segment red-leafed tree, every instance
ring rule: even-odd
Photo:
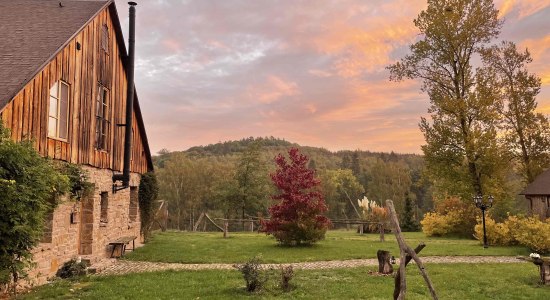
[[[311,244],[323,238],[330,224],[328,218],[323,215],[327,210],[324,199],[321,193],[315,188],[320,184],[319,180],[315,178],[315,171],[306,167],[308,161],[308,157],[299,153],[298,149],[293,148],[289,150],[289,162],[281,153],[274,159],[278,167],[275,173],[271,174],[272,181],[279,190],[277,195],[272,196],[272,200],[280,201],[269,208],[271,217],[270,220],[262,222],[263,231],[274,236],[280,244],[289,245]]]

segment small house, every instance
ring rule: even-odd
[[[541,220],[546,220],[544,219],[550,218],[550,168],[541,174],[520,193],[520,195],[524,195],[529,203],[529,210],[530,214],[537,217]]]

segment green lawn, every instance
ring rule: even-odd
[[[230,233],[229,238],[224,239],[221,233],[207,233],[167,232],[155,234],[150,243],[125,256],[130,260],[187,263],[230,263],[243,262],[257,255],[261,255],[264,262],[269,263],[279,263],[330,260],[338,260],[368,258],[375,258],[377,250],[381,249],[388,250],[393,254],[398,255],[398,246],[393,234],[386,234],[386,242],[380,243],[378,234],[370,234],[360,235],[352,231],[329,231],[324,240],[315,245],[308,247],[287,247],[279,246],[273,238],[264,234],[252,233]],[[414,247],[421,242],[425,242],[427,247],[421,252],[421,256],[470,255],[506,256],[529,255],[529,250],[524,247],[491,247],[484,249],[478,241],[465,239],[435,238],[426,238],[423,233],[405,233],[406,240],[410,246]]]
[[[287,293],[281,292],[277,286],[278,274],[271,275],[267,289],[258,294],[247,294],[244,289],[244,282],[239,271],[172,271],[103,277],[94,276],[78,282],[62,281],[36,289],[21,298],[26,299],[248,299],[390,299],[393,291],[393,278],[371,276],[367,272],[370,268],[345,269],[305,271],[297,270],[292,282],[294,286],[293,290]],[[542,300],[550,299],[550,286],[542,286],[538,284],[538,270],[533,264],[522,263],[518,264],[431,264],[426,267],[440,299],[517,299]],[[407,275],[407,299],[429,299],[429,293],[420,274],[414,265],[409,265]]]

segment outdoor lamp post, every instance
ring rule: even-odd
[[[489,203],[488,205],[484,203],[483,202],[483,197],[482,195],[478,195],[473,197],[476,207],[480,208],[482,211],[483,231],[483,246],[484,248],[488,248],[487,238],[486,234],[485,217],[485,211],[492,206],[494,198],[493,196],[489,196],[488,199],[489,199]]]

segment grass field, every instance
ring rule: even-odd
[[[386,242],[380,243],[378,234],[370,234],[360,235],[352,231],[328,231],[326,239],[312,246],[306,247],[289,247],[279,246],[274,239],[263,234],[253,233],[230,233],[229,238],[224,239],[221,233],[164,232],[156,234],[148,244],[125,256],[128,260],[188,263],[230,263],[243,262],[257,255],[261,255],[263,261],[267,263],[277,263],[370,258],[375,258],[377,250],[382,249],[387,250],[396,255],[400,252],[393,234],[386,234]],[[420,256],[440,256],[453,255],[464,256],[471,255],[505,256],[527,255],[531,252],[524,247],[491,247],[484,249],[478,241],[465,239],[435,238],[428,238],[422,233],[405,233],[405,239],[410,246],[414,247],[421,242],[425,242],[427,246],[422,252]]]
[[[390,299],[393,291],[393,278],[372,276],[367,273],[370,268],[305,271],[297,270],[293,282],[293,290],[284,294],[277,286],[278,274],[271,275],[267,288],[263,292],[255,294],[247,294],[244,289],[244,282],[239,271],[172,271],[104,277],[90,277],[78,282],[60,281],[50,285],[41,287],[22,297],[24,299],[274,299]],[[550,299],[550,287],[538,285],[537,269],[533,264],[521,263],[519,264],[433,264],[426,267],[440,299],[516,299],[543,300]],[[429,293],[420,274],[414,265],[409,265],[407,275],[407,299],[429,299]]]

